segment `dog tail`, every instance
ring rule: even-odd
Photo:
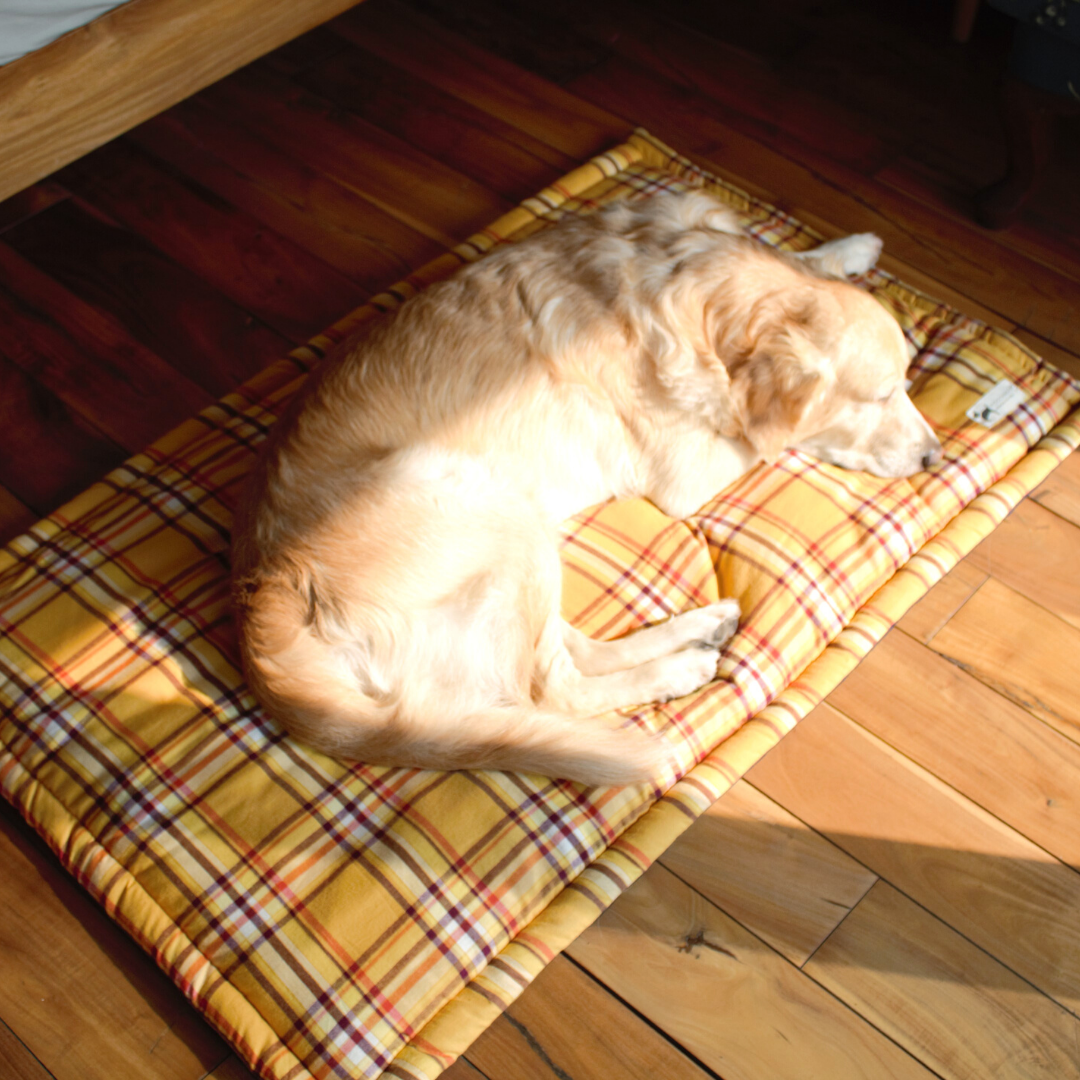
[[[596,785],[618,785],[659,779],[671,770],[671,747],[665,740],[633,728],[622,728],[602,717],[577,717],[526,702],[494,706],[466,713],[428,709],[423,716],[410,716],[390,689],[381,685],[372,658],[334,646],[314,630],[310,589],[289,577],[264,577],[235,583],[234,600],[239,618],[241,648],[248,682],[262,704],[299,741],[327,755],[343,760],[444,770],[483,769],[529,772]]]

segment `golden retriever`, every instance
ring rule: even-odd
[[[906,348],[899,326],[868,294],[839,276],[873,266],[881,243],[867,234],[825,244],[802,258],[778,253],[743,235],[734,215],[704,191],[625,202],[498,249],[365,327],[324,362],[272,433],[238,510],[234,536],[234,597],[246,674],[259,701],[299,740],[338,758],[439,769],[491,768],[527,771],[593,783],[625,783],[657,776],[669,757],[666,742],[601,713],[687,695],[715,678],[719,652],[738,628],[739,604],[727,599],[608,643],[591,640],[561,619],[557,526],[576,511],[612,498],[646,496],[670,517],[684,518],[758,462],[797,447],[836,465],[889,477],[911,475],[940,459],[940,445],[905,393]]]

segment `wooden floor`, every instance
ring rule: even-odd
[[[666,1],[371,0],[0,206],[0,537],[9,537],[166,429],[387,284],[639,124],[829,234],[873,229],[885,239],[885,268],[1018,336],[1080,374],[1080,155],[1076,127],[1062,131],[1058,162],[1018,225],[988,234],[966,218],[966,199],[1005,165],[992,99],[1010,32],[1004,18],[984,10],[968,47],[950,44],[945,0],[896,0],[889,4],[809,0]],[[1075,455],[913,611],[833,695],[774,750],[545,973],[448,1074],[488,1080],[994,1078],[1080,1078],[1080,724],[1080,460]],[[156,968],[71,880],[7,807],[0,811],[0,1075],[25,1080],[240,1080],[248,1073]]]

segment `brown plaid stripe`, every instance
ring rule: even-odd
[[[120,468],[0,553],[0,785],[80,877],[259,1071],[269,1076],[431,1076],[575,934],[827,689],[836,672],[859,659],[890,623],[1080,439],[1065,417],[1080,399],[1080,387],[1013,341],[873,271],[864,282],[900,321],[911,347],[913,392],[943,439],[946,460],[915,480],[886,481],[833,469],[794,452],[749,474],[687,522],[672,522],[642,500],[591,509],[564,526],[565,610],[587,632],[607,638],[723,595],[738,595],[748,616],[723,660],[722,680],[685,700],[639,710],[625,720],[666,733],[679,755],[679,775],[653,791],[590,789],[533,776],[346,767],[294,745],[256,708],[239,675],[228,607],[227,556],[232,505],[258,445],[310,366],[348,330],[499,244],[517,240],[568,213],[586,213],[609,201],[705,183],[739,210],[749,231],[765,242],[802,250],[820,239],[791,217],[716,180],[642,132],[627,144],[601,155],[372,302]],[[1025,388],[1024,405],[990,431],[966,422],[964,409],[1004,376]]]

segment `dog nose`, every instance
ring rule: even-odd
[[[923,470],[928,469],[941,461],[943,454],[941,446],[936,446],[924,455],[922,460]]]

